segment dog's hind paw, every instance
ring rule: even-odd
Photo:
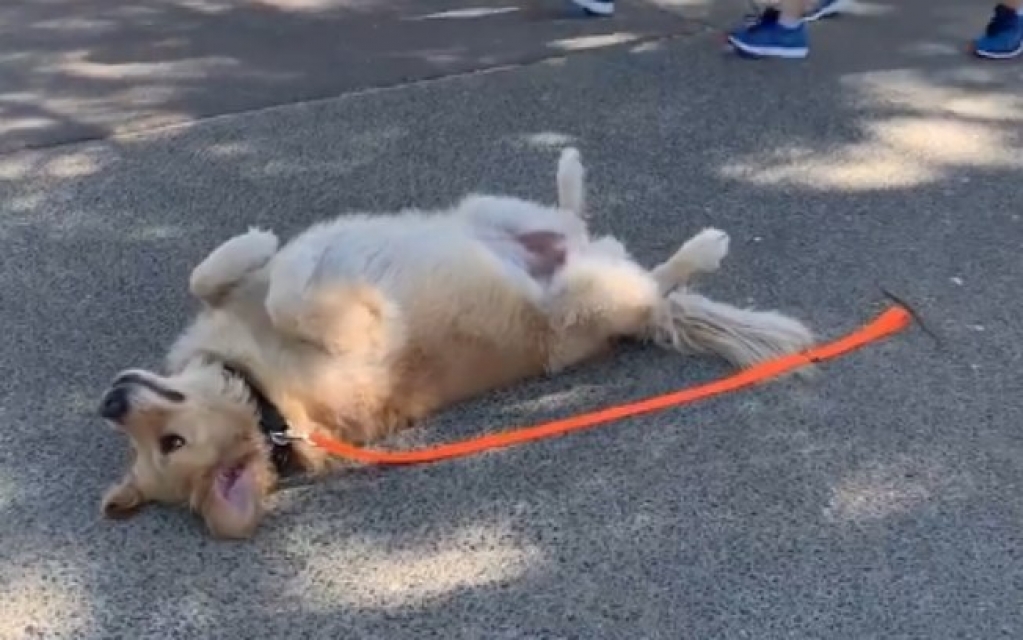
[[[712,272],[717,270],[729,250],[730,238],[726,232],[715,228],[705,228],[690,239],[683,245],[682,252],[686,261],[692,264],[694,268],[702,272]]]

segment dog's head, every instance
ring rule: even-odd
[[[213,534],[220,537],[248,537],[263,516],[263,502],[274,477],[259,428],[258,419],[244,382],[215,366],[197,366],[175,376],[165,377],[143,370],[127,370],[120,374],[102,397],[100,415],[129,437],[132,449],[131,465],[120,482],[109,489],[102,503],[103,514],[112,518],[128,518],[149,502],[187,505],[202,516]]]

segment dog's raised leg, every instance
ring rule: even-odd
[[[246,233],[238,235],[225,242],[213,251],[198,265],[194,268],[190,276],[189,286],[191,294],[211,306],[217,306],[231,289],[250,273],[266,265],[274,255],[278,247],[278,239],[272,232],[255,229],[251,229]]]
[[[323,255],[297,252],[279,256],[272,268],[268,290],[264,302],[267,313],[277,329],[298,339],[318,345],[332,354],[383,351],[403,337],[397,310],[379,291],[368,285],[343,278],[333,278],[319,272]]]
[[[651,272],[662,295],[666,295],[676,288],[686,286],[695,275],[702,273],[711,273],[717,271],[721,262],[727,254],[730,240],[728,234],[716,228],[706,228],[685,242],[671,258],[654,268]]]
[[[686,286],[695,274],[716,271],[728,250],[728,235],[716,229],[705,229],[689,240],[668,260],[651,271],[662,297],[646,331],[645,337],[664,347],[685,353],[714,354],[739,367],[746,367],[762,361],[804,349],[813,343],[812,332],[799,321],[778,312],[744,309],[712,300],[687,290]]]
[[[574,146],[563,149],[560,156],[556,176],[559,208],[570,211],[580,218],[585,218],[585,170],[582,164],[579,151]]]

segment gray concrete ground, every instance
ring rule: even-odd
[[[565,20],[551,15],[557,4],[542,0],[473,3],[467,0],[89,0],[6,0],[0,7],[0,111],[6,125],[0,130],[0,152],[155,128],[208,116],[339,95],[346,92],[531,61],[597,47],[692,31],[691,23],[642,2],[625,2],[613,21]]]
[[[0,636],[7,638],[800,638],[1023,638],[1023,442],[1020,407],[1023,324],[1020,319],[1023,66],[970,61],[959,50],[987,18],[988,5],[940,0],[860,4],[860,14],[813,27],[812,59],[792,64],[723,58],[709,25],[730,23],[741,6],[653,8],[625,0],[622,21],[592,26],[526,26],[509,15],[465,20],[463,29],[417,30],[421,48],[466,47],[474,52],[456,70],[527,60],[530,64],[387,89],[335,95],[358,88],[444,72],[435,62],[390,66],[382,61],[402,12],[350,18],[380,28],[381,37],[331,42],[322,23],[359,32],[344,12],[378,10],[376,3],[276,3],[281,32],[260,23],[254,3],[189,1],[138,4],[157,13],[116,27],[129,44],[75,35],[114,3],[16,2],[3,5],[0,138],[0,381]],[[789,381],[569,437],[430,467],[361,471],[282,491],[258,537],[246,543],[212,542],[197,521],[178,511],[152,509],[124,524],[98,518],[98,496],[120,471],[125,443],[93,417],[97,397],[112,373],[126,365],[153,365],[194,308],[184,289],[189,268],[222,238],[256,223],[286,235],[338,211],[447,203],[474,188],[551,200],[556,151],[568,141],[580,146],[589,167],[596,226],[621,236],[642,260],[651,264],[704,224],[732,232],[733,255],[705,288],[717,298],[783,308],[806,319],[824,336],[841,335],[878,312],[883,285],[911,300],[944,340],[939,346],[918,329],[829,365],[815,383]],[[400,440],[403,445],[451,439],[686,386],[723,374],[720,364],[637,348],[569,376],[523,385],[447,413]],[[186,73],[164,61],[146,29],[184,39],[185,58],[213,59]],[[643,38],[582,40],[597,48],[542,59],[551,39],[619,33],[626,24]],[[50,76],[50,50],[88,61],[79,83]],[[30,21],[51,11],[71,32],[36,33]],[[153,129],[147,114],[167,111],[191,124]],[[453,2],[391,5],[450,10]]]

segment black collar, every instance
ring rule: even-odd
[[[247,387],[251,397],[255,403],[259,421],[259,427],[265,438],[271,461],[279,475],[286,475],[295,470],[296,464],[288,422],[278,409],[266,396],[252,377],[239,367],[226,363],[221,363],[225,372],[241,380]]]

